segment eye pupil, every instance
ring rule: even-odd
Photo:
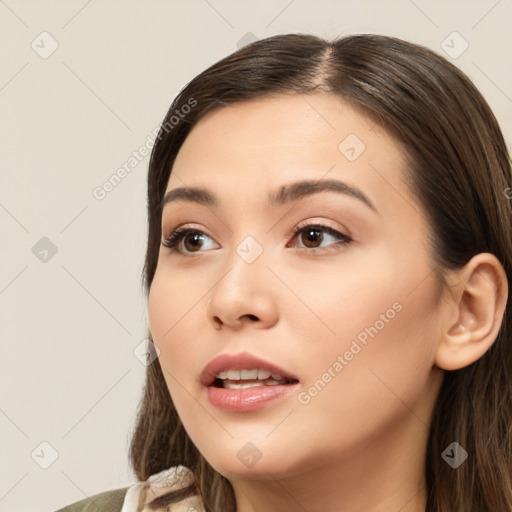
[[[306,247],[310,247],[315,246],[315,243],[321,243],[323,239],[323,235],[321,230],[317,229],[310,229],[302,233],[307,235],[306,239],[307,241],[306,243],[303,239],[304,244]]]
[[[191,242],[191,247],[194,248],[201,248],[204,241],[203,240],[200,234],[196,233],[192,233],[185,236],[184,243],[187,248],[188,251],[189,249],[187,242]]]

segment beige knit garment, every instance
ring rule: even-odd
[[[192,496],[165,507],[151,510],[148,506],[154,499],[168,492],[186,487],[193,479],[192,473],[188,468],[181,466],[174,466],[161,472],[151,476],[147,481],[134,484],[128,490],[126,494],[121,512],[204,512],[202,501],[199,496]]]

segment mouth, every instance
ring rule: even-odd
[[[246,369],[238,370],[231,369],[222,371],[216,374],[211,386],[218,388],[233,389],[243,389],[257,387],[285,385],[298,383],[297,379],[285,377],[278,373],[274,373],[267,369],[259,368],[255,368],[250,370]]]
[[[223,354],[213,359],[204,369],[199,380],[206,390],[206,396],[211,405],[222,411],[232,413],[246,413],[256,411],[273,403],[283,400],[297,390],[300,381],[296,376],[272,363],[263,360],[246,352],[235,354]]]
[[[244,389],[253,387],[257,387],[287,385],[298,383],[299,379],[294,375],[270,362],[261,359],[246,352],[235,354],[223,354],[213,359],[204,369],[201,375],[200,379],[202,386],[230,389]]]

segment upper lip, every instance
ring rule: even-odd
[[[203,370],[200,377],[200,381],[203,386],[208,386],[212,385],[216,378],[216,376],[219,372],[229,370],[256,369],[254,368],[268,370],[283,377],[294,380],[299,380],[296,376],[274,364],[259,358],[247,352],[233,354],[221,354],[210,361]]]

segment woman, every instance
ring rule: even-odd
[[[147,383],[131,445],[131,461],[140,483],[75,504],[63,510],[146,511],[152,510],[238,512],[280,511],[512,511],[512,355],[508,280],[512,274],[511,165],[503,135],[485,100],[462,72],[431,50],[398,39],[375,35],[347,36],[331,43],[310,35],[284,35],[258,41],[221,60],[192,80],[175,99],[164,121],[152,154],[148,180],[149,231],[145,271],[151,337],[160,356],[148,367]]]

